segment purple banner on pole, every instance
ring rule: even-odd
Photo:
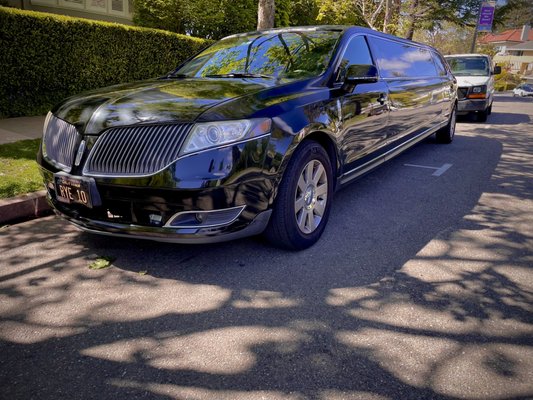
[[[494,16],[495,6],[492,4],[484,2],[481,7],[479,16],[478,27],[477,26],[478,31],[492,31],[492,25]]]

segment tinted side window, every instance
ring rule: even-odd
[[[437,70],[439,76],[445,76],[447,75],[447,71],[443,60],[442,59],[438,54],[434,53],[433,56],[434,60]]]
[[[413,78],[431,76],[437,76],[436,67],[432,60],[431,54],[428,50],[411,45],[373,37],[370,40],[373,48],[376,52],[376,61],[383,77],[387,78],[406,77]]]
[[[336,82],[343,81],[345,77],[347,67],[350,65],[363,65],[361,64],[372,65],[373,62],[366,40],[364,36],[356,36],[351,39],[346,48],[342,57],[339,67]]]

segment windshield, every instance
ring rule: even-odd
[[[485,57],[446,57],[446,59],[452,69],[452,73],[456,76],[486,76],[490,75],[490,68],[488,59]]]
[[[173,73],[174,76],[196,77],[251,78],[297,79],[321,75],[327,67],[341,31],[290,31],[286,32],[262,33],[223,39],[208,48]]]

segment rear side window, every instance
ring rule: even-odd
[[[365,38],[364,36],[356,36],[351,39],[346,48],[342,57],[339,67],[336,82],[343,81],[345,78],[346,72],[348,65],[372,65],[373,61]]]
[[[379,38],[371,37],[370,41],[376,53],[376,61],[383,77],[386,78],[414,78],[432,76],[437,76],[437,71],[431,55],[430,51],[420,47]]]

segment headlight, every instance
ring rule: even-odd
[[[473,86],[470,92],[467,96],[467,98],[472,99],[485,99],[486,97],[487,87],[486,85],[483,85],[479,86]]]
[[[180,155],[196,152],[211,148],[223,146],[267,134],[271,131],[271,119],[252,119],[250,120],[241,120],[200,123],[194,125],[180,151]]]

